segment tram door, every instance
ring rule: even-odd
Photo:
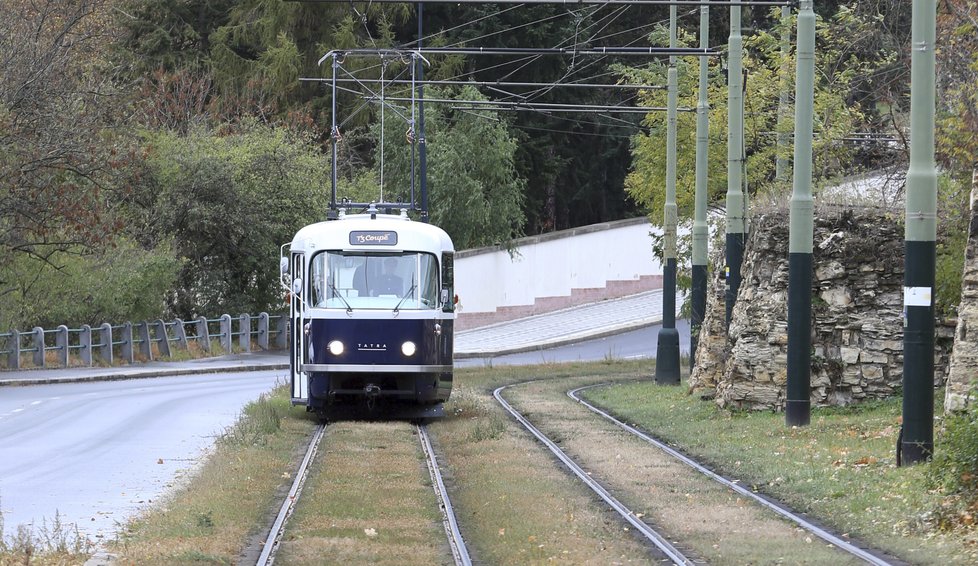
[[[292,282],[290,306],[290,358],[291,398],[292,404],[306,404],[308,399],[308,380],[305,372],[301,372],[301,366],[306,362],[305,309],[308,284],[306,280],[306,268],[304,258],[304,253],[294,251],[291,255],[291,266]]]

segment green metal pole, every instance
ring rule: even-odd
[[[707,212],[708,196],[708,141],[709,129],[708,76],[708,62],[706,58],[699,58],[699,97],[697,106],[696,153],[696,177],[694,211],[694,219],[692,231],[691,338],[690,368],[695,367],[695,354],[698,343],[698,335],[705,316],[707,289],[708,236]],[[709,6],[700,6],[700,48],[709,48]]]
[[[810,424],[811,336],[812,262],[814,230],[812,186],[815,35],[816,21],[812,0],[801,0],[797,26],[797,52],[793,189],[790,203],[789,246],[788,326],[786,423],[790,426],[802,426]]]
[[[786,69],[788,59],[790,55],[790,29],[789,25],[791,12],[790,6],[783,6],[781,13],[782,26],[781,41],[781,59],[782,63],[780,83],[780,91],[778,113],[778,128],[775,180],[779,188],[786,186],[790,166],[787,156],[788,148],[791,141],[790,136],[786,129],[785,121],[787,120],[790,104],[788,88],[789,82]]]
[[[678,87],[676,57],[670,55],[667,79],[667,136],[666,159],[666,193],[664,209],[664,247],[663,258],[664,262],[663,283],[663,323],[658,335],[655,376],[655,382],[659,384],[680,384],[679,336],[676,325],[677,227],[678,217],[676,199],[676,187],[677,93]],[[676,49],[677,6],[670,7],[670,48]]]
[[[933,452],[934,343],[934,316],[933,295],[936,267],[936,243],[937,177],[934,157],[936,2],[932,0],[912,0],[911,102],[910,163],[907,179],[905,244],[903,418],[903,429],[897,457],[902,451],[902,463],[915,463],[929,459]]]
[[[426,223],[429,221],[427,175],[427,158],[425,130],[424,101],[424,73],[423,61],[419,56],[417,60],[418,92],[418,137],[419,159],[419,179],[421,203],[421,221]],[[417,5],[418,23],[418,50],[422,48],[423,3],[419,1]]]
[[[726,278],[727,284],[725,300],[726,308],[726,322],[728,326],[732,317],[733,308],[741,281],[741,268],[743,257],[746,227],[745,220],[745,202],[743,190],[743,145],[744,140],[743,97],[741,14],[741,7],[737,5],[730,8],[730,33],[728,43],[729,58],[728,67],[728,171],[726,203]]]

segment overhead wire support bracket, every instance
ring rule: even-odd
[[[426,54],[496,55],[616,55],[639,56],[645,55],[654,56],[712,56],[721,55],[720,51],[710,48],[621,47],[559,48],[510,48],[482,47],[436,48],[431,47],[419,49],[407,50],[360,48],[330,51],[319,60],[319,66],[329,57],[338,56],[370,56],[396,54],[413,54],[428,62],[422,55]]]

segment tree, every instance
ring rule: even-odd
[[[113,206],[127,190],[127,165],[133,158],[126,135],[117,126],[122,108],[103,57],[103,47],[111,38],[108,13],[113,4],[106,0],[85,0],[67,3],[56,0],[11,0],[0,3],[0,275],[0,296],[15,291],[21,285],[7,277],[16,255],[26,254],[40,261],[54,262],[54,255],[70,250],[80,250],[104,242],[121,228],[114,216]]]
[[[4,299],[5,308],[0,316],[0,329],[18,328],[22,331],[38,326],[49,329],[63,324],[76,328],[83,324],[95,326],[105,322],[117,324],[127,320],[136,321],[159,319],[167,314],[166,296],[171,292],[181,265],[168,240],[157,243],[153,249],[146,249],[127,237],[113,239],[113,245],[95,249],[73,246],[53,254],[44,263],[24,254],[14,257],[8,266],[13,289]]]
[[[524,183],[515,170],[516,142],[494,112],[454,110],[446,105],[428,104],[425,109],[428,162],[428,187],[431,206],[431,221],[448,232],[457,250],[495,244],[511,246],[513,239],[522,236],[524,217],[522,208]],[[404,121],[387,121],[385,170],[386,200],[402,199],[409,200],[411,183],[411,147],[404,136]],[[425,97],[467,100],[484,100],[474,87],[464,87],[456,92],[445,89],[429,88]],[[378,155],[374,163],[381,163]]]
[[[822,22],[817,29],[819,45],[816,56],[815,133],[814,155],[816,179],[829,179],[843,171],[851,171],[853,147],[841,142],[864,122],[861,106],[849,102],[850,88],[855,77],[872,69],[870,63],[850,60],[844,48],[846,35],[856,26],[851,13],[838,14],[830,23]],[[793,131],[793,119],[779,124],[777,114],[782,73],[791,76],[790,84],[794,84],[794,64],[782,65],[779,49],[779,27],[769,31],[758,31],[745,39],[744,68],[748,77],[745,83],[745,164],[747,188],[751,195],[767,191],[784,192],[787,188],[773,185],[778,127]],[[642,123],[649,130],[635,137],[633,144],[633,170],[624,182],[630,195],[648,208],[653,223],[661,223],[664,201],[666,116],[664,112],[650,112]],[[721,202],[726,190],[727,147],[726,118],[727,86],[722,69],[715,62],[710,69],[709,90],[710,112],[710,134],[709,197],[711,202]],[[681,111],[677,126],[677,202],[681,219],[692,215],[695,181],[695,113]],[[679,107],[695,108],[698,98],[698,61],[681,57],[677,62],[679,79]],[[664,84],[667,66],[662,61],[642,68],[624,67],[618,68],[626,80],[658,85]],[[648,90],[641,93],[641,101],[650,106],[665,107],[666,93],[662,90]],[[667,30],[660,28],[653,33],[652,42],[661,42]],[[683,33],[679,44],[691,45],[692,35]],[[874,64],[885,64],[890,60],[883,54]]]
[[[144,183],[131,219],[142,238],[171,238],[184,262],[172,300],[173,313],[186,318],[219,312],[256,312],[282,307],[277,268],[280,246],[290,241],[299,227],[325,218],[329,165],[309,139],[302,139],[285,128],[266,126],[253,121],[239,123],[233,131],[223,133],[198,126],[185,134],[164,131],[146,134],[147,159]]]

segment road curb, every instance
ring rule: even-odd
[[[275,364],[251,364],[205,368],[153,369],[139,370],[127,372],[82,376],[51,377],[11,379],[4,379],[0,376],[0,387],[7,386],[25,386],[45,384],[76,383],[108,381],[116,381],[136,379],[204,374],[209,373],[226,373],[260,371],[284,370],[289,368],[289,364],[277,363]]]

